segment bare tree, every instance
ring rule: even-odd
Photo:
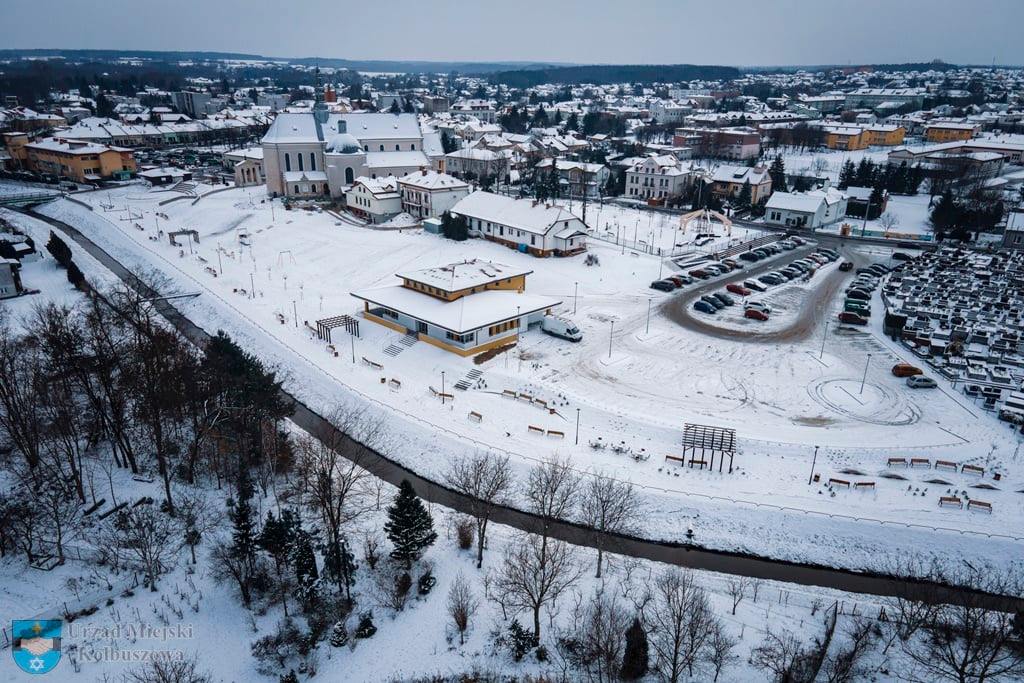
[[[540,614],[542,608],[552,609],[564,592],[576,583],[582,573],[575,561],[573,550],[568,544],[557,540],[548,539],[532,534],[524,533],[519,535],[506,547],[503,565],[493,574],[493,580],[489,582],[491,597],[505,608],[531,611],[533,620],[533,634],[536,640],[540,638]]]
[[[488,524],[495,508],[506,503],[513,483],[513,476],[508,456],[503,456],[487,453],[477,453],[471,456],[458,457],[454,460],[445,476],[446,483],[452,488],[469,498],[469,513],[476,520],[477,568],[481,568]]]
[[[713,625],[711,634],[707,644],[707,652],[706,657],[714,672],[713,682],[717,682],[723,670],[729,665],[738,660],[738,656],[733,652],[739,640],[730,635],[720,621],[716,620]]]
[[[117,513],[105,530],[103,543],[115,545],[119,548],[123,558],[139,567],[145,575],[145,582],[152,591],[156,591],[158,579],[172,567],[176,555],[183,545],[184,537],[179,524],[167,514],[155,509],[150,505],[142,505]]]
[[[471,621],[479,606],[479,602],[473,593],[470,583],[460,571],[456,576],[450,587],[447,598],[447,610],[458,633],[460,645],[464,645],[464,638]]]
[[[582,488],[579,498],[581,521],[591,529],[594,543],[598,551],[595,578],[601,578],[603,554],[608,548],[610,535],[619,534],[629,534],[636,531],[642,510],[641,502],[631,482],[618,480],[599,474],[594,474]]]
[[[685,673],[691,676],[699,655],[710,637],[715,620],[705,592],[696,582],[693,572],[676,567],[664,570],[656,579],[652,591],[653,595],[644,614],[650,636],[650,645],[655,655],[655,667],[663,679],[675,683],[681,679]]]
[[[559,651],[576,672],[587,680],[608,683],[619,680],[619,672],[625,648],[625,635],[631,619],[614,592],[599,586],[589,599],[581,602],[573,610],[570,625],[559,639]]]
[[[750,662],[754,667],[767,672],[771,675],[771,680],[780,683],[793,683],[806,680],[803,676],[798,674],[806,655],[803,649],[803,644],[790,632],[785,630],[780,633],[769,630],[763,642],[752,650],[750,656]]]
[[[570,461],[553,457],[534,467],[529,474],[525,494],[530,511],[541,518],[540,528],[536,530],[546,544],[551,523],[560,520],[568,519],[574,506],[579,486],[579,476],[572,470]]]
[[[43,376],[44,360],[38,345],[31,340],[15,333],[6,319],[3,309],[0,309],[0,431],[22,456],[30,469],[35,469],[39,464],[41,456],[43,423],[43,407],[46,403],[45,380]]]
[[[850,683],[866,679],[868,672],[864,659],[874,646],[877,636],[877,626],[867,619],[855,617],[845,629],[845,639],[836,650],[827,656],[822,668],[827,683]]]
[[[879,217],[878,222],[883,229],[888,232],[892,230],[899,225],[899,217],[890,212],[886,212]]]
[[[750,586],[751,581],[750,577],[744,576],[736,576],[728,580],[727,589],[732,601],[732,610],[731,614],[735,615],[738,607]]]
[[[200,671],[195,656],[179,660],[161,659],[154,658],[149,664],[129,671],[125,677],[126,682],[131,683],[211,683],[213,679],[206,673]]]

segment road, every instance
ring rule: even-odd
[[[708,336],[742,342],[759,343],[793,342],[802,340],[811,335],[816,325],[827,312],[829,305],[842,283],[851,276],[853,272],[843,272],[835,269],[807,293],[796,319],[786,327],[764,332],[723,328],[715,324],[715,317],[707,314],[693,312],[692,303],[700,297],[711,292],[724,290],[726,283],[745,280],[782,267],[789,263],[814,250],[817,246],[805,246],[768,261],[745,266],[743,270],[734,272],[677,292],[661,304],[661,310],[666,317],[683,327]],[[847,260],[852,260],[856,263],[856,259],[845,254]]]
[[[608,551],[637,558],[696,569],[879,596],[896,596],[954,603],[968,600],[1002,610],[1024,610],[1024,599],[984,594],[968,589],[927,582],[786,561],[752,555],[707,549],[696,545],[652,540],[618,534],[603,533],[566,520],[547,524],[550,535],[577,546],[595,547],[602,546]],[[404,479],[410,481],[420,496],[433,503],[467,514],[471,511],[471,499],[437,482],[425,479],[380,453],[364,447],[353,449],[363,454],[358,464],[375,476],[396,486]],[[67,236],[130,287],[146,298],[158,297],[159,293],[135,276],[130,270],[71,225],[27,209],[25,213],[48,224]],[[282,391],[284,398],[294,403],[293,423],[321,441],[329,435],[338,436],[339,432],[330,422],[288,392]],[[184,336],[198,346],[204,347],[210,338],[209,334],[166,300],[153,301],[154,308]],[[533,532],[541,526],[543,520],[531,513],[507,506],[498,506],[491,521],[518,529]],[[341,439],[352,446],[354,442],[346,435],[340,434]]]

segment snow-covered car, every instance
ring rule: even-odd
[[[915,388],[936,388],[937,384],[933,379],[923,376],[913,376],[907,378],[906,383],[908,387]]]

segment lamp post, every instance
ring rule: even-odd
[[[812,461],[812,465],[808,481],[808,486],[812,483],[814,471],[816,463],[816,459],[818,452],[819,446],[816,445],[814,448],[814,453]]]
[[[611,324],[609,338],[609,350],[608,357],[610,360],[612,353],[612,344],[614,328],[614,321],[611,321]]]
[[[575,315],[577,310],[578,290],[578,281],[574,283],[574,301],[573,314]]]
[[[866,360],[864,372],[860,389],[859,394],[863,394],[863,389],[866,381],[866,377],[871,357],[871,354],[869,353]]]
[[[579,433],[580,415],[581,409],[577,407],[576,412],[577,412],[576,425],[575,444],[578,445],[579,441]]]
[[[645,334],[649,334],[649,327],[651,308],[653,299],[649,297],[649,301],[646,324]]]
[[[355,358],[354,343],[355,335],[350,333],[351,349],[352,359],[352,363],[355,364]]]
[[[819,355],[819,360],[821,360],[823,356],[823,353],[827,336],[827,332],[829,321],[826,319],[821,348]]]
[[[441,371],[442,387],[441,397],[442,401],[443,406],[445,402],[445,371]]]
[[[293,300],[293,314],[295,327],[297,328],[297,309],[296,302],[297,301]]]

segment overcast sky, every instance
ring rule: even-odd
[[[583,63],[678,63],[752,65],[874,63],[943,60],[950,62],[1024,64],[1024,0],[501,0],[223,0],[0,0],[0,14],[7,26],[0,48],[83,48],[226,51],[288,57],[317,56],[345,58],[451,61],[553,61]]]

